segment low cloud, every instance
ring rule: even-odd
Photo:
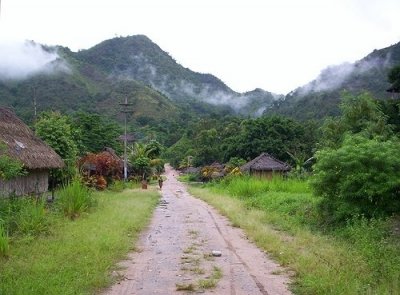
[[[68,66],[58,55],[55,50],[46,50],[39,44],[29,41],[24,42],[0,43],[0,80],[20,80],[28,78],[36,74],[43,73],[51,74],[55,72],[64,71],[68,71]]]
[[[123,70],[117,69],[113,72],[112,76],[117,76],[122,79],[137,79],[143,81],[168,97],[181,99],[192,98],[211,104],[231,107],[235,112],[248,114],[250,104],[257,98],[252,95],[242,94],[227,90],[226,91],[207,83],[193,83],[188,79],[177,79],[167,74],[161,74],[156,65],[152,64],[150,60],[142,53],[137,54],[129,56],[135,66]],[[262,106],[261,108],[257,109],[252,108],[251,113],[256,116],[261,116],[266,107]],[[261,100],[266,94],[260,93],[258,100]],[[264,104],[268,104],[267,100]]]
[[[312,92],[329,91],[334,90],[339,88],[346,82],[348,78],[355,74],[362,74],[380,66],[387,67],[390,61],[391,56],[389,55],[383,57],[369,57],[361,60],[355,63],[345,63],[338,65],[330,66],[323,70],[317,78],[313,81],[295,90],[300,96],[304,96]],[[289,94],[290,96],[293,92]]]

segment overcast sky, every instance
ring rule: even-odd
[[[400,0],[108,0],[1,0],[0,31],[0,46],[5,46],[11,41],[33,40],[48,45],[64,45],[75,51],[89,48],[102,41],[113,37],[140,34],[146,35],[166,51],[182,65],[196,71],[215,75],[236,91],[243,92],[259,87],[272,92],[284,94],[314,79],[322,69],[330,65],[351,62],[360,59],[375,49],[384,48],[400,41]],[[0,58],[0,66],[6,57]]]

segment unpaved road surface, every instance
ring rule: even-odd
[[[138,251],[130,254],[129,259],[120,264],[126,268],[119,272],[120,281],[109,289],[105,294],[161,294],[165,295],[174,294],[224,294],[239,295],[246,294],[250,295],[265,294],[273,295],[278,294],[291,294],[287,286],[289,280],[280,267],[270,259],[252,243],[248,241],[242,231],[229,225],[229,221],[206,203],[189,195],[183,184],[176,180],[177,172],[167,165],[166,170],[167,179],[162,189],[162,197],[159,205],[155,211],[150,227],[142,234],[138,244]],[[222,256],[216,257],[212,255],[212,251],[219,251]]]

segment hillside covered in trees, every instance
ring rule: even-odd
[[[398,43],[383,49],[375,50],[365,57],[354,63],[347,63],[335,66],[331,66],[323,70],[317,78],[309,83],[292,91],[284,97],[274,102],[272,106],[265,111],[265,114],[279,114],[292,117],[303,120],[306,119],[321,119],[327,116],[335,116],[339,115],[339,106],[341,97],[343,92],[347,92],[356,95],[366,91],[370,93],[375,97],[379,99],[386,99],[391,98],[394,94],[387,92],[390,84],[387,78],[390,69],[400,63],[400,43]]]

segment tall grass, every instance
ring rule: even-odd
[[[89,210],[89,208],[95,204],[95,202],[92,196],[92,192],[77,179],[76,179],[59,191],[59,196],[57,200],[57,203],[62,212],[69,218],[74,219],[84,212]]]
[[[47,212],[45,206],[45,202],[39,199],[25,198],[18,198],[14,197],[9,199],[5,198],[0,200],[0,220],[3,220],[3,226],[6,232],[10,235],[26,235],[35,236],[48,230],[49,226],[49,220],[47,217]]]
[[[273,180],[270,184],[266,181],[242,177],[208,185],[204,189],[191,187],[191,192],[217,207],[224,215],[228,216],[234,225],[243,228],[249,237],[255,241],[258,246],[266,250],[282,264],[295,271],[296,275],[292,287],[296,294],[400,294],[400,236],[393,233],[392,219],[378,219],[368,220],[362,217],[354,218],[345,224],[326,227],[323,217],[318,211],[320,199],[311,194],[306,182],[278,179]]]
[[[307,182],[303,180],[295,179],[286,179],[277,176],[268,181],[248,176],[244,176],[236,177],[228,177],[218,183],[210,184],[218,190],[225,190],[231,195],[236,197],[240,197],[244,198],[251,197],[271,191],[275,191],[291,193],[309,193],[310,189]]]
[[[14,295],[21,294],[61,294],[65,295],[74,294],[100,294],[102,289],[115,281],[112,275],[113,270],[117,270],[116,263],[125,257],[132,250],[140,232],[147,224],[160,196],[157,192],[126,190],[120,193],[107,192],[93,193],[98,202],[96,209],[86,216],[72,221],[59,215],[54,215],[51,233],[30,240],[13,238],[10,245],[9,255],[7,259],[0,257],[0,294]]]
[[[0,257],[4,257],[8,256],[9,250],[9,244],[8,235],[1,219],[0,220]]]

